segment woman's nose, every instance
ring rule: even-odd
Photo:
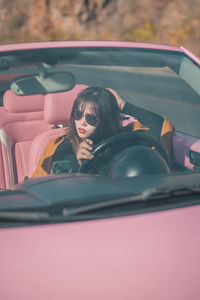
[[[84,115],[83,118],[81,120],[81,125],[83,126],[87,126],[87,123]]]

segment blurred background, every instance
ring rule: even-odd
[[[0,0],[0,43],[60,40],[113,40],[146,42],[173,45],[174,46],[183,46],[190,50],[195,54],[200,56],[200,0],[97,0]]]

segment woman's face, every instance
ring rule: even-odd
[[[82,139],[88,138],[95,132],[97,123],[97,118],[90,108],[91,107],[86,106],[83,112],[80,107],[75,111],[74,116],[75,114],[74,119],[75,125],[77,132],[78,136]]]

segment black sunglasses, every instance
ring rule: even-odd
[[[73,109],[73,113],[72,115],[75,120],[81,120],[85,115],[85,119],[88,124],[95,127],[97,123],[98,119],[97,120],[97,116],[90,114],[87,113],[85,114],[81,111],[76,108]]]

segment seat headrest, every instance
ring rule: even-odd
[[[19,96],[15,94],[10,90],[7,90],[4,95],[3,98],[3,104],[6,110],[9,112],[15,113],[30,112],[42,111],[44,108],[44,95],[41,94],[33,95]]]
[[[44,119],[47,123],[57,125],[61,124],[65,124],[69,122],[74,101],[77,98],[78,94],[88,87],[87,85],[75,85],[75,87],[71,90],[66,92],[54,93],[45,95],[44,110]]]

